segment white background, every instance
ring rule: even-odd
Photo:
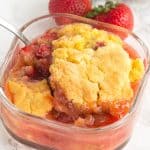
[[[26,22],[35,17],[49,13],[48,12],[48,0],[0,0],[0,17],[4,18],[13,24],[18,28]],[[150,150],[150,93],[149,95],[150,89],[150,80],[149,80],[142,99],[143,99],[143,105],[141,113],[137,123],[134,130],[133,135],[129,143],[124,149],[125,150]],[[148,45],[149,43],[148,39],[150,39],[150,25],[146,25],[146,24],[150,24],[150,12],[149,10],[150,6],[150,2],[149,0],[145,0],[146,4],[142,5],[143,0],[138,0],[141,4],[137,4],[133,3],[137,0],[124,0],[127,2],[132,2],[131,4],[135,12],[136,16],[136,23],[135,32],[140,35],[143,40],[144,40]],[[0,150],[32,150],[20,144],[19,144],[10,137],[2,126],[1,122],[0,124]],[[2,62],[7,51],[12,38],[12,35],[4,30],[0,28],[0,63]]]

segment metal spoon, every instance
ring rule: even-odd
[[[26,45],[28,45],[30,42],[29,41],[24,35],[21,31],[17,30],[14,26],[10,24],[2,18],[0,16],[0,26],[4,28],[15,35]]]

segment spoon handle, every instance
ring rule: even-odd
[[[6,21],[2,18],[0,16],[0,26],[4,28],[9,31],[15,35],[26,45],[28,45],[30,43],[28,39],[23,35],[23,33],[18,30],[13,26]]]

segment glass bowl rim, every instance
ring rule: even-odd
[[[50,120],[40,117],[38,117],[22,111],[20,109],[16,108],[14,104],[10,103],[2,88],[0,88],[0,92],[1,102],[5,104],[4,105],[8,107],[8,108],[11,112],[16,113],[20,116],[29,118],[33,121],[39,124],[45,125],[53,128],[57,128],[57,129],[69,132],[74,132],[74,131],[86,133],[95,133],[104,132],[110,130],[115,129],[127,121],[133,114],[136,110],[136,106],[138,102],[138,97],[143,86],[148,73],[150,70],[150,56],[148,48],[144,43],[137,35],[130,31],[121,27],[114,25],[106,23],[100,22],[86,18],[70,14],[62,13],[54,13],[56,14],[47,15],[43,15],[34,19],[31,20],[25,24],[20,28],[21,33],[22,32],[34,23],[43,19],[55,17],[68,17],[72,19],[76,19],[79,21],[87,22],[87,24],[91,24],[107,26],[109,28],[113,28],[121,31],[126,32],[132,36],[141,46],[143,48],[144,52],[148,58],[148,67],[147,67],[144,75],[139,88],[134,99],[135,99],[130,111],[124,117],[113,123],[102,127],[92,128],[84,128],[69,124],[63,123],[56,121]],[[0,69],[0,73],[4,74],[2,73],[6,70],[2,67],[6,65],[7,66],[9,62],[7,61],[10,55],[12,50],[17,43],[19,39],[15,36],[15,37],[12,41],[12,43],[8,52],[4,60],[4,63],[2,63]]]

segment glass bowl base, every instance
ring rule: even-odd
[[[40,145],[35,144],[37,143],[30,142],[21,138],[20,137],[16,135],[7,128],[8,127],[4,125],[5,127],[5,128],[11,137],[17,141],[24,145],[26,145],[31,148],[33,148],[39,150],[59,150],[55,148],[50,148]],[[130,139],[131,138],[128,139],[121,145],[117,148],[114,150],[122,150],[128,143]]]

